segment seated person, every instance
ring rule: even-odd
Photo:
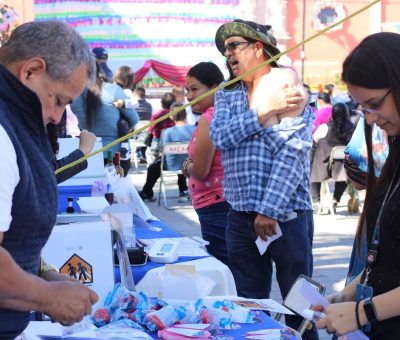
[[[175,122],[175,126],[165,129],[162,134],[161,141],[161,145],[172,142],[189,142],[196,126],[186,124],[186,112],[183,108],[175,114],[172,118]],[[143,200],[155,200],[154,195],[153,188],[161,174],[161,157],[160,157],[150,165],[147,170],[147,175],[146,182],[142,190],[139,194]],[[166,170],[180,170],[183,163],[187,155],[183,154],[181,155],[167,155],[164,164]],[[181,200],[186,198],[188,189],[185,176],[182,174],[178,174],[178,184]],[[180,106],[184,106],[180,103],[171,104],[171,111]]]
[[[150,147],[147,148],[146,155],[147,162],[150,164],[159,158],[160,150],[160,144],[161,132],[165,129],[176,125],[172,119],[165,119],[152,126],[149,127],[148,131],[151,136],[150,141],[144,143]],[[174,94],[170,92],[164,93],[161,98],[161,106],[162,108],[151,116],[150,123],[166,115],[170,112],[171,105],[176,102],[176,98]]]

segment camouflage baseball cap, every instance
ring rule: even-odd
[[[216,33],[215,40],[216,45],[221,54],[224,54],[225,50],[225,40],[229,38],[229,37],[238,36],[251,39],[262,42],[264,44],[269,46],[268,53],[274,56],[280,53],[280,50],[276,46],[276,40],[270,31],[272,26],[266,25],[261,25],[251,21],[245,21],[238,19],[232,22],[226,23],[219,27]]]

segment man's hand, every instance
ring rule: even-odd
[[[81,282],[79,281],[73,277],[65,275],[65,274],[53,271],[48,271],[40,275],[41,278],[47,281],[64,281]]]
[[[46,306],[43,311],[45,313],[51,317],[54,321],[59,322],[64,325],[70,325],[82,320],[85,315],[90,315],[91,313],[92,305],[98,301],[98,295],[92,290],[78,282],[63,281],[49,283],[48,301]]]
[[[267,240],[268,236],[271,236],[276,234],[276,225],[277,221],[266,216],[261,214],[258,214],[254,222],[254,226],[256,234],[263,240]]]
[[[294,116],[298,116],[303,110],[307,102],[307,97],[301,89],[293,87],[291,88],[286,88],[268,92],[262,92],[257,91],[255,96],[252,101],[252,107],[256,108],[261,125],[272,115],[284,115],[285,117]]]
[[[79,148],[82,152],[85,155],[89,154],[92,150],[95,142],[96,142],[96,135],[86,130],[82,130],[80,135]]]

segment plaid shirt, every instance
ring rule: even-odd
[[[215,146],[222,151],[222,163],[224,171],[224,196],[235,211],[254,211],[278,220],[283,221],[290,219],[294,210],[312,210],[309,187],[309,180],[310,166],[310,153],[312,145],[312,138],[311,131],[314,115],[307,105],[303,115],[266,128],[259,123],[256,109],[249,109],[246,86],[241,82],[239,86],[232,90],[223,89],[218,91],[215,96],[214,116],[211,125],[211,136]]]

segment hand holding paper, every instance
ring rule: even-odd
[[[278,223],[276,223],[276,234],[272,236],[269,236],[266,241],[262,240],[259,235],[257,239],[255,242],[260,253],[260,255],[263,255],[266,251],[270,244],[277,239],[282,236],[282,232]]]
[[[353,308],[351,308],[351,315],[353,318],[354,310],[354,303],[350,302],[330,305],[329,301],[323,296],[307,281],[304,279],[299,289],[299,293],[311,304],[315,306],[319,305],[325,308],[326,312],[329,317],[329,306],[343,308],[343,310],[338,314],[342,315],[347,308],[346,304],[351,304]],[[369,339],[359,330],[355,330],[357,331],[352,331],[346,334],[342,339],[351,340],[365,340]],[[349,324],[349,318],[343,318],[343,322],[346,324]],[[302,315],[307,318],[308,315]],[[341,339],[341,337],[338,338]]]

